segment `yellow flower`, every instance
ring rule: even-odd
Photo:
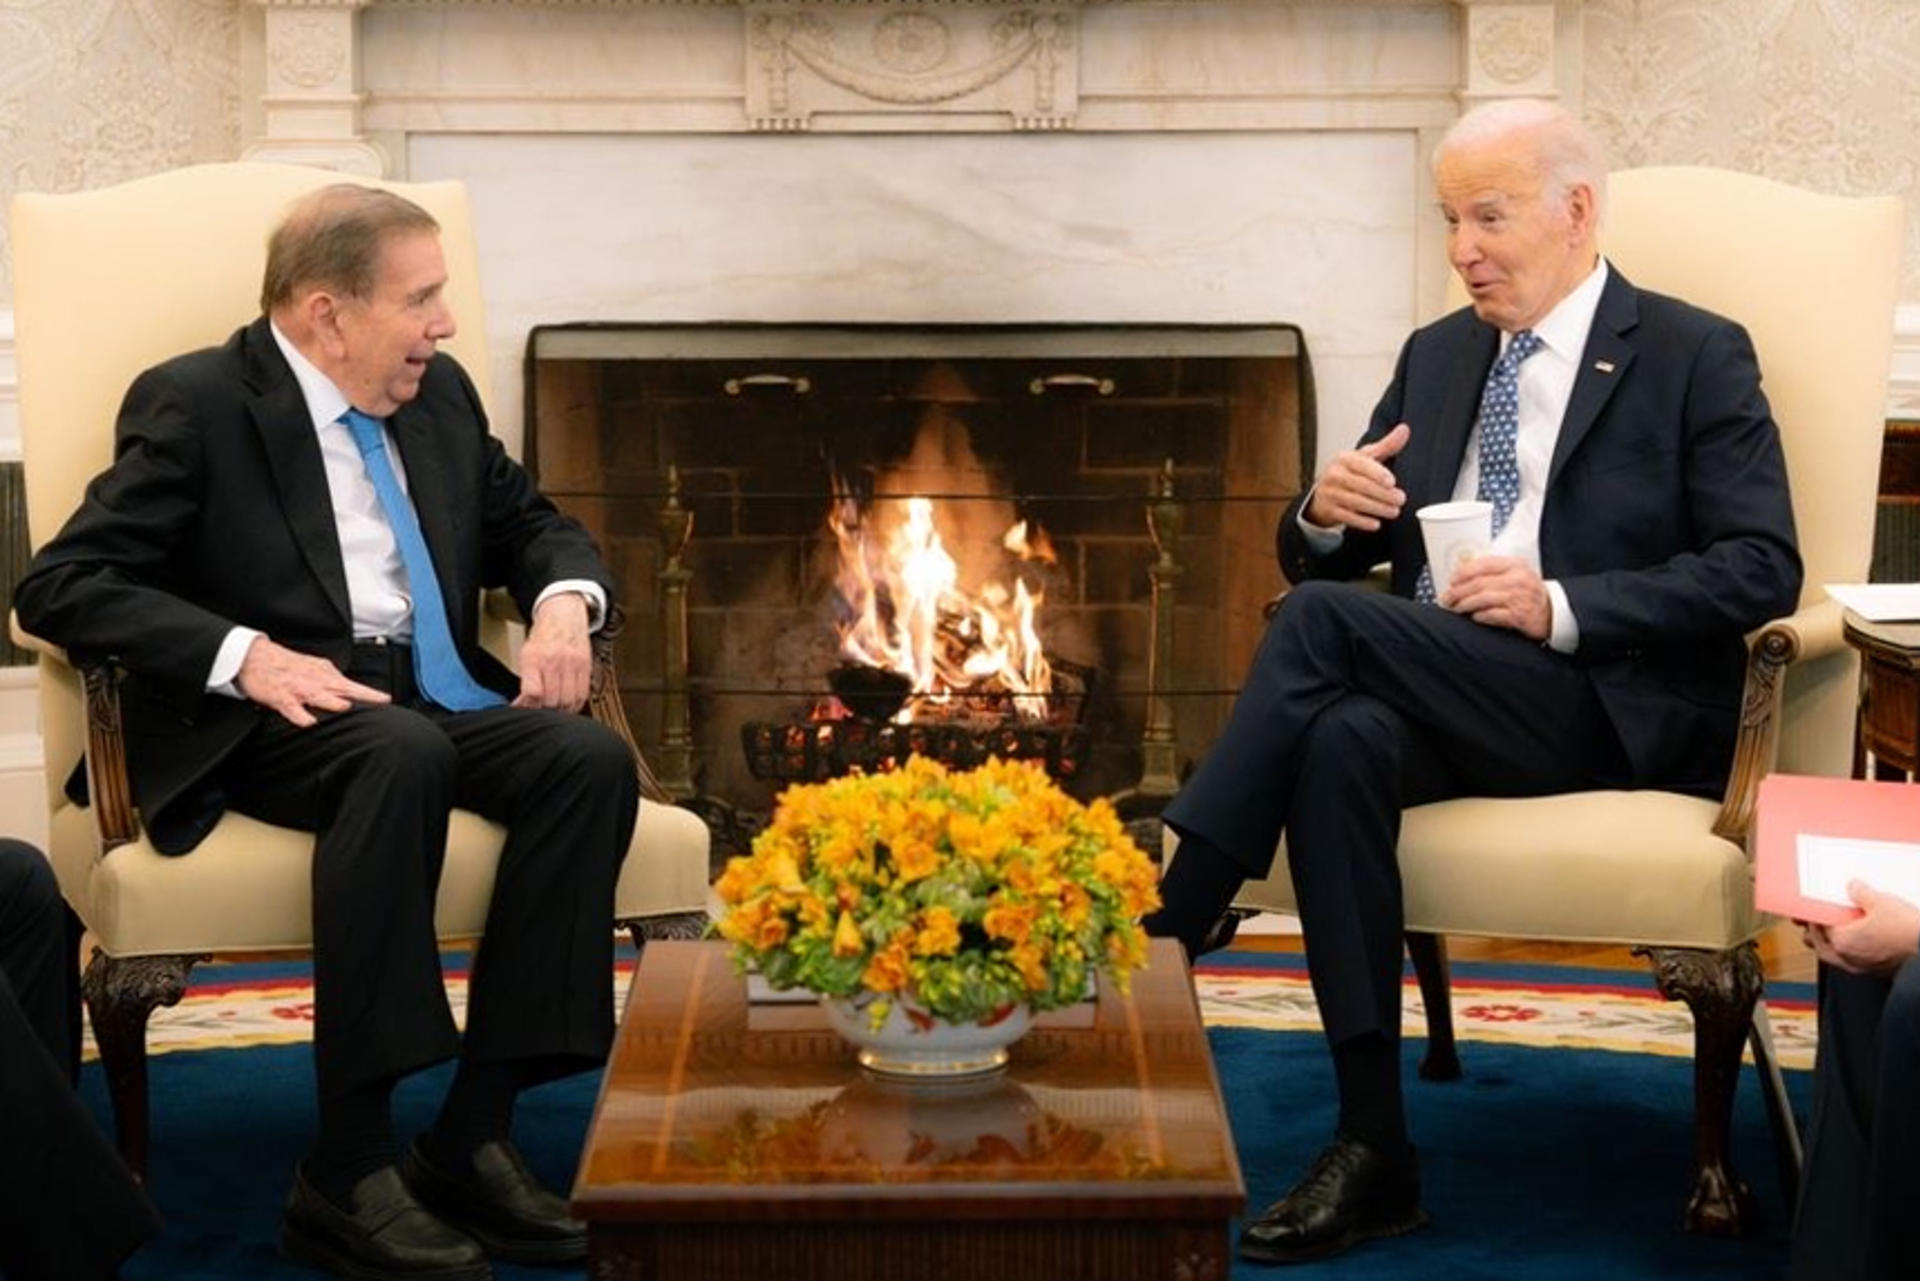
[[[833,936],[832,945],[832,954],[836,957],[845,958],[860,955],[866,948],[852,913],[848,911],[841,911]]]
[[[957,919],[949,909],[935,905],[923,911],[920,918],[920,929],[914,944],[914,952],[920,956],[951,955],[958,949],[960,938]]]
[[[908,883],[926,878],[937,871],[942,861],[940,853],[931,842],[923,840],[909,840],[895,847],[892,852],[895,865],[898,871],[898,880],[902,883]]]

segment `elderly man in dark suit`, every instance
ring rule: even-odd
[[[1284,831],[1313,984],[1334,1061],[1341,1110],[1335,1138],[1286,1196],[1244,1228],[1242,1255],[1282,1263],[1318,1258],[1425,1223],[1399,1079],[1401,886],[1394,854],[1403,807],[1456,795],[1525,795],[1642,785],[1717,795],[1731,765],[1747,631],[1793,607],[1802,581],[1782,454],[1749,339],[1737,324],[1630,285],[1597,251],[1606,170],[1596,142],[1560,107],[1507,100],[1464,115],[1435,153],[1435,181],[1451,259],[1472,304],[1412,334],[1361,442],[1335,459],[1281,520],[1280,565],[1297,587],[1275,615],[1226,729],[1164,817],[1182,839],[1149,927],[1198,948],[1244,878],[1265,875]],[[1415,512],[1426,503],[1479,498],[1493,505],[1495,538],[1436,595]],[[1383,560],[1392,563],[1392,595],[1316,580],[1356,578]]]
[[[319,1134],[290,1195],[281,1243],[289,1254],[352,1277],[482,1278],[492,1257],[556,1263],[584,1256],[584,1228],[527,1172],[509,1136],[514,1099],[524,1086],[600,1062],[611,1042],[612,893],[638,807],[635,771],[622,740],[578,712],[588,693],[591,630],[607,611],[608,577],[587,533],[547,502],[492,436],[471,382],[435,345],[454,333],[437,224],[412,202],[376,189],[339,184],[299,201],[270,240],[261,316],[221,347],[178,357],[138,377],[122,406],[115,463],[92,483],[82,507],[35,558],[15,600],[24,627],[79,654],[114,659],[124,670],[129,766],[155,847],[184,856],[227,807],[317,834],[313,873]],[[432,917],[449,813],[457,805],[508,827],[483,942],[475,959],[464,1038],[456,1030],[443,990]],[[398,1077],[457,1054],[460,1066],[437,1123],[395,1164],[388,1100]],[[517,678],[477,646],[478,593],[505,585],[531,621]]]

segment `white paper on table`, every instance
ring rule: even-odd
[[[1911,903],[1920,904],[1920,843],[1880,841],[1802,833],[1795,840],[1801,894],[1806,898],[1852,907],[1847,891],[1848,881],[1857,879],[1878,890],[1897,895]]]
[[[1869,584],[1825,584],[1824,589],[1845,607],[1869,621],[1884,622],[1920,620],[1920,583],[1873,583]]]

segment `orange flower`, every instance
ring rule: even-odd
[[[990,906],[982,918],[982,926],[990,936],[1018,944],[1025,943],[1032,930],[1037,908],[1029,904],[1016,905],[1007,901],[1005,895],[995,895]]]
[[[862,975],[862,984],[873,991],[887,993],[899,991],[906,986],[909,976],[907,947],[897,938],[874,955]]]

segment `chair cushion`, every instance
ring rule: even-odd
[[[1752,868],[1741,846],[1711,833],[1718,802],[1658,791],[1599,791],[1526,799],[1467,798],[1414,807],[1404,815],[1399,852],[1409,929],[1438,933],[1618,944],[1638,944],[1720,949],[1736,945],[1760,933],[1768,919],[1754,909]],[[1289,912],[1295,910],[1283,843],[1270,877],[1244,886],[1238,905]]]
[[[299,949],[311,947],[310,835],[230,813],[190,855],[159,856],[144,839],[116,848],[102,860],[75,852],[96,848],[90,812],[68,804],[54,814],[56,867],[63,889],[103,948],[114,956]],[[688,811],[644,801],[616,891],[614,920],[704,910],[710,838],[705,823]],[[441,939],[476,938],[482,931],[505,829],[466,811],[453,812],[447,857],[436,904],[436,928]]]

